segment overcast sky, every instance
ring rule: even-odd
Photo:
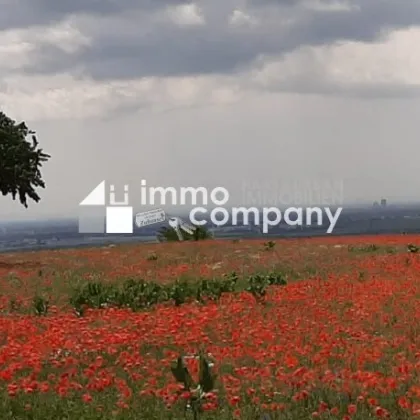
[[[103,179],[122,189],[123,184],[130,184],[131,202],[137,209],[140,180],[146,178],[148,186],[225,186],[231,194],[231,204],[256,205],[255,190],[265,188],[271,196],[284,194],[285,189],[299,195],[317,187],[326,189],[321,195],[329,195],[328,186],[342,184],[342,203],[372,202],[386,196],[389,201],[420,200],[419,162],[420,152],[420,0],[306,0],[205,0],[189,3],[173,0],[0,0],[0,109],[15,120],[24,120],[37,134],[41,145],[52,157],[42,170],[48,188],[40,190],[41,202],[26,209],[9,197],[0,197],[0,219],[29,219],[76,215],[79,202]]]

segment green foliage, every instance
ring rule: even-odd
[[[113,285],[107,285],[101,282],[95,281],[90,281],[75,291],[70,298],[70,302],[78,316],[83,316],[84,312],[87,307],[98,308],[104,308],[108,306],[112,302],[111,298],[113,294]]]
[[[13,313],[14,312],[20,312],[22,308],[22,303],[15,298],[17,297],[11,297],[9,301],[9,312]]]
[[[71,297],[70,302],[78,316],[83,316],[87,308],[103,308],[110,307],[129,308],[135,311],[146,309],[155,304],[172,301],[177,306],[196,300],[203,303],[207,300],[216,301],[220,299],[224,293],[235,293],[238,289],[238,276],[234,271],[218,279],[204,279],[197,281],[178,280],[171,284],[164,284],[131,278],[119,283],[106,284],[95,281],[91,281],[75,289]],[[258,298],[264,297],[267,286],[274,285],[281,286],[287,284],[285,274],[273,272],[265,275],[256,275],[248,277],[246,290]]]
[[[142,279],[129,279],[122,283],[120,288],[115,290],[114,293],[113,299],[111,299],[113,304],[120,307],[128,307],[134,310],[139,310],[144,309],[160,302],[168,300],[167,292],[165,286],[154,282],[147,282]]]
[[[397,248],[392,246],[389,246],[385,247],[385,252],[388,254],[396,254],[397,252]]]
[[[282,286],[287,284],[287,276],[281,272],[271,272],[267,276],[266,275],[268,284],[271,285]]]
[[[49,300],[41,296],[38,295],[34,297],[33,302],[33,307],[34,311],[37,316],[42,316],[47,314],[49,309]]]
[[[90,297],[93,302],[92,306],[100,308],[105,308],[111,303],[110,298],[112,294],[112,290],[113,286],[109,285],[96,281],[87,283],[86,288],[86,295]]]
[[[196,226],[192,234],[182,231],[182,235],[184,240],[191,241],[195,241],[211,239],[213,237],[210,231],[204,226]],[[160,229],[157,235],[158,242],[174,242],[179,241],[179,239],[175,229],[169,226],[165,226]]]
[[[183,304],[189,299],[196,296],[195,288],[193,284],[184,280],[177,280],[170,289],[169,297],[173,299],[176,306]]]
[[[413,253],[418,253],[420,248],[415,245],[410,243],[410,244],[407,245],[407,248],[408,252]]]
[[[214,390],[217,375],[211,372],[210,364],[202,351],[201,350],[199,357],[199,384],[201,389],[204,393],[208,393]]]
[[[371,252],[375,252],[379,250],[380,250],[380,246],[379,246],[375,244],[368,244],[370,245],[354,246],[348,246],[348,251],[351,252],[367,253]]]
[[[175,365],[171,366],[171,370],[173,374],[173,375],[178,382],[182,383],[185,389],[189,390],[195,386],[194,382],[186,366],[185,365],[184,360],[182,356],[179,356]]]
[[[4,196],[11,194],[14,201],[17,195],[21,204],[28,208],[27,197],[39,203],[40,198],[34,188],[45,188],[45,184],[42,178],[40,170],[42,163],[47,161],[51,157],[38,148],[38,142],[34,132],[28,129],[24,122],[17,123],[8,117],[2,112],[0,112],[0,191]],[[32,143],[25,139],[29,136],[31,137]]]
[[[109,306],[122,307],[127,307],[133,310],[144,309],[159,302],[168,300],[168,294],[167,287],[155,282],[147,282],[141,279],[128,279],[120,285],[112,284],[105,285],[99,282],[89,282],[81,287],[76,289],[70,299],[70,302],[79,316],[82,316],[86,307],[97,308],[104,308]]]
[[[208,393],[212,392],[215,388],[215,384],[217,376],[211,370],[212,365],[207,358],[203,351],[200,351],[198,357],[192,356],[199,359],[199,374],[198,383],[196,384],[192,378],[184,361],[185,356],[179,356],[176,363],[171,368],[172,374],[177,381],[183,385],[183,390],[180,392],[187,392],[189,396],[186,400],[185,407],[185,411],[190,410],[193,412],[194,419],[198,419],[201,412],[202,414],[202,405],[205,401]]]
[[[282,286],[287,284],[287,277],[283,273],[279,272],[272,272],[264,275],[260,274],[251,275],[248,279],[248,287],[245,289],[252,294],[258,302],[262,301],[266,295],[267,287],[274,285],[278,286]]]
[[[203,302],[207,298],[210,300],[216,300],[220,299],[223,293],[231,293],[235,292],[238,279],[237,273],[233,272],[232,273],[224,275],[222,279],[214,280],[208,280],[204,279],[198,284],[196,297],[198,301]]]
[[[264,243],[264,250],[267,251],[274,249],[274,248],[276,244],[274,241],[269,241]]]
[[[249,279],[249,284],[246,290],[251,293],[255,298],[257,301],[261,301],[264,297],[266,294],[266,289],[269,284],[267,276],[257,274],[252,276]]]

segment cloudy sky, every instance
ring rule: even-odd
[[[41,145],[52,157],[42,170],[48,188],[40,191],[42,201],[25,209],[9,197],[0,198],[0,218],[5,219],[29,219],[77,214],[78,204],[103,178],[119,187],[129,183],[132,202],[136,207],[141,179],[146,179],[149,186],[225,186],[231,194],[231,203],[255,204],[255,189],[264,188],[273,196],[287,188],[298,195],[304,189],[329,188],[334,182],[343,185],[343,203],[371,202],[385,196],[389,201],[420,200],[420,183],[417,178],[420,152],[419,123],[420,101],[420,2],[415,0],[203,0],[192,3],[173,0],[0,0],[0,109],[15,120],[24,120],[37,134]]]

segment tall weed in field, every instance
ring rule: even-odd
[[[203,412],[203,403],[212,396],[211,392],[214,391],[216,378],[218,376],[211,371],[212,364],[201,350],[198,356],[192,356],[199,360],[199,374],[198,383],[195,383],[184,361],[185,357],[179,356],[176,363],[170,368],[174,377],[183,387],[181,391],[184,397],[185,403],[184,411],[192,410],[194,420],[199,419],[199,414]]]

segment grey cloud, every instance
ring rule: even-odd
[[[231,72],[248,63],[260,53],[274,53],[278,51],[278,42],[275,38],[267,36],[254,36],[245,33],[241,36],[224,32],[196,29],[188,30],[175,34],[169,27],[163,27],[145,39],[124,39],[111,42],[98,42],[91,48],[81,52],[76,58],[72,55],[67,55],[55,47],[44,47],[38,51],[39,59],[24,70],[29,72],[54,73],[74,67],[81,67],[90,75],[97,79],[117,79],[132,78],[142,76],[170,76],[188,74],[223,73]]]
[[[368,100],[407,98],[416,98],[420,97],[420,86],[407,85],[406,86],[387,84],[386,86],[378,84],[376,85],[372,84],[367,86],[362,84],[355,84],[348,86],[344,86],[328,81],[324,82],[323,81],[300,78],[297,80],[275,84],[273,83],[269,85],[269,92],[297,93],[328,97],[337,96],[345,98],[354,98]]]
[[[169,5],[175,5],[185,2],[182,0],[73,0],[69,1],[57,0],[24,0],[22,1],[10,0],[2,6],[2,13],[0,16],[0,30],[15,28],[24,28],[28,26],[46,24],[56,22],[61,20],[72,14],[111,15],[134,10],[154,10]]]
[[[326,12],[328,13],[315,12],[308,20],[306,25],[302,25],[304,36],[307,40],[314,39],[322,43],[341,39],[345,39],[363,41],[370,41],[376,38],[383,29],[388,30],[420,24],[420,3],[416,3],[411,0],[404,0],[397,2],[390,0],[379,0],[375,1],[353,3],[360,8],[358,10],[343,12]]]
[[[207,24],[201,27],[179,28],[162,19],[154,19],[145,11],[151,2],[142,2],[135,13],[127,14],[127,20],[123,20],[117,12],[134,6],[134,0],[128,0],[118,3],[110,2],[84,2],[80,1],[67,6],[55,6],[55,11],[63,14],[79,10],[114,13],[114,18],[110,17],[101,25],[101,20],[91,21],[91,26],[85,21],[81,28],[85,34],[93,38],[92,46],[75,54],[68,54],[53,47],[41,46],[37,57],[24,71],[39,73],[53,73],[74,68],[83,69],[85,73],[96,79],[121,79],[145,76],[158,76],[211,73],[230,73],[248,64],[261,54],[281,54],[289,52],[302,45],[320,45],[340,40],[373,41],[383,29],[409,26],[420,23],[420,3],[413,0],[377,0],[352,2],[360,8],[352,11],[311,11],[301,8],[299,2],[289,1],[266,0],[258,6],[256,1],[250,11],[265,21],[260,27],[233,30],[228,24],[228,14],[232,11],[234,3],[205,2],[201,4],[205,12]],[[296,23],[283,29],[279,24],[279,19],[294,18]],[[161,6],[165,4],[163,0],[153,4]]]

